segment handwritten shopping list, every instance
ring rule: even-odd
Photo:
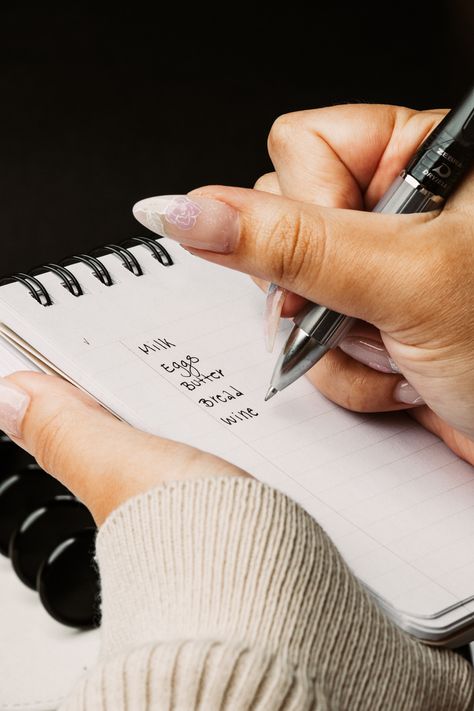
[[[228,358],[224,360],[224,354],[217,353],[211,357],[203,357],[195,345],[190,353],[189,347],[179,345],[176,337],[166,334],[157,334],[153,338],[137,342],[132,348],[137,355],[162,377],[187,396],[201,408],[210,413],[224,425],[228,427],[234,427],[240,423],[244,423],[259,416],[259,410],[256,403],[256,397],[249,405],[245,384],[235,371],[228,367]]]

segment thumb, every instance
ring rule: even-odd
[[[0,378],[0,427],[19,445],[35,457],[41,467],[59,480],[89,508],[97,523],[101,524],[110,512],[129,498],[167,481],[216,475],[243,474],[241,470],[216,457],[187,446],[142,432],[118,420],[87,395],[68,383],[56,377],[27,372],[18,372],[6,378]]]
[[[187,196],[163,196],[142,200],[134,206],[135,217],[151,230],[176,240],[188,247],[191,252],[208,260],[275,283],[310,300],[351,316],[365,320],[385,329],[396,313],[413,299],[415,282],[419,286],[419,262],[426,259],[426,245],[414,232],[424,232],[432,217],[429,213],[413,215],[389,215],[317,206],[254,190],[213,186],[194,191]]]

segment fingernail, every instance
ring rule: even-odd
[[[239,216],[238,212],[225,203],[207,198],[195,196],[191,199],[185,195],[170,195],[147,198],[138,202],[133,206],[133,214],[138,221],[153,232],[174,239],[185,245],[196,248],[221,253],[230,253],[235,249],[239,236]]]
[[[339,348],[344,352],[356,360],[376,370],[386,373],[399,373],[400,371],[397,365],[390,356],[382,343],[369,339],[348,336],[339,344]]]
[[[416,405],[420,405],[424,404],[424,400],[413,387],[412,385],[405,380],[401,380],[396,386],[393,393],[393,396],[396,401],[401,402],[407,404]]]
[[[5,379],[0,377],[0,429],[10,435],[17,437],[21,437],[23,419],[30,401],[30,396],[24,391],[15,385]]]
[[[268,352],[272,352],[274,347],[277,332],[282,309],[287,292],[287,290],[282,288],[276,284],[272,283],[268,286],[264,316],[264,333],[266,348]]]

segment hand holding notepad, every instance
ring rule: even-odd
[[[32,376],[28,373],[21,372],[0,383],[0,397],[7,387],[20,387],[23,399],[26,391],[32,399],[27,416],[23,422],[21,445],[33,452],[42,467],[67,484],[78,499],[86,503],[97,524],[101,525],[112,511],[131,497],[164,483],[183,478],[196,478],[205,476],[233,476],[246,474],[242,470],[223,460],[196,448],[158,437],[151,438],[140,430],[132,428],[111,415],[107,411],[64,380]],[[0,341],[0,359],[2,359],[4,343]],[[22,367],[29,367],[25,362]]]

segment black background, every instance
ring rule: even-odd
[[[315,3],[310,17],[307,5],[289,4],[283,13],[271,7],[228,5],[220,11],[176,6],[165,14],[162,6],[105,6],[94,3],[70,3],[56,10],[43,4],[16,3],[1,13],[0,33],[1,77],[0,231],[2,243],[1,275],[144,232],[131,217],[131,206],[137,199],[161,193],[182,193],[209,182],[251,186],[259,175],[271,169],[266,153],[266,137],[274,119],[281,113],[347,101],[397,103],[420,108],[451,106],[474,78],[474,13],[471,0],[422,3]]]

